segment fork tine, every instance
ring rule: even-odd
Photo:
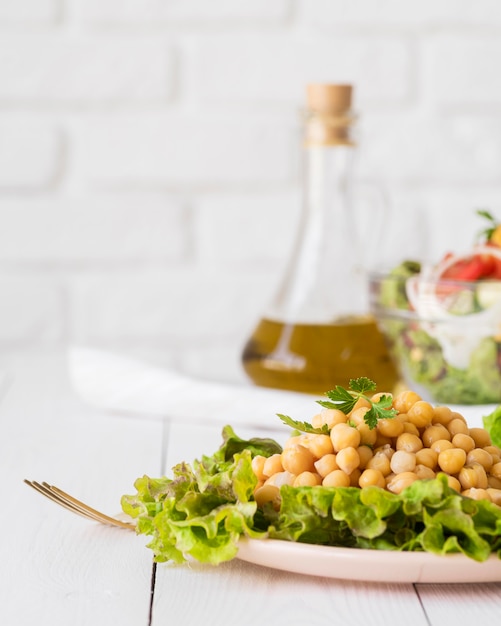
[[[135,529],[135,524],[130,522],[126,522],[109,516],[93,508],[70,495],[58,488],[45,482],[39,483],[36,481],[32,481],[25,479],[24,482],[40,493],[63,507],[88,519],[110,525],[131,530]]]
[[[25,479],[24,480],[25,483],[36,491],[49,499],[59,505],[74,513],[78,514],[88,519],[95,519],[90,517],[87,513],[71,504],[70,502],[67,502],[58,497],[48,489],[41,484],[36,481],[32,481]]]
[[[46,483],[42,484],[49,489],[51,493],[53,493],[60,497],[61,499],[82,510],[99,521],[129,529],[135,529],[135,523],[123,521],[113,517],[111,517],[95,509],[84,503],[57,487]]]

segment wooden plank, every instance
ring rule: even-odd
[[[132,483],[139,474],[159,472],[162,446],[162,423],[108,417],[83,407],[66,384],[64,361],[36,359],[27,363],[15,363],[13,384],[0,406],[0,466],[4,483],[2,520],[0,573],[3,596],[0,606],[0,623],[4,626],[31,624],[57,626],[119,623],[124,626],[146,624],[149,609],[152,560],[150,552],[144,547],[145,539],[131,532],[102,526],[69,513],[33,491],[21,481],[24,477],[52,482],[90,504],[111,514],[120,511],[120,494],[133,492]]]
[[[416,626],[428,624],[416,594],[412,585],[369,584],[297,575],[234,560],[216,567],[194,564],[179,566],[158,564],[153,611],[153,626],[160,626],[168,619],[170,623],[181,623],[186,626],[202,623],[238,624],[242,626],[251,626],[264,620],[277,624],[292,624],[331,625],[335,615],[335,622],[346,626],[367,623],[384,626],[401,626],[403,620]],[[212,453],[220,443],[220,426],[201,426],[195,429],[191,425],[171,424],[167,452],[167,468],[182,460],[190,461],[204,453]],[[259,429],[239,429],[239,434],[244,437],[262,434]]]
[[[471,624],[501,624],[501,583],[484,583],[482,584],[454,584],[432,585],[416,585],[416,589],[430,623],[437,626],[448,623],[458,626],[471,626]]]

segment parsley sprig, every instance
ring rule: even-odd
[[[362,377],[355,379],[351,379],[349,383],[349,390],[338,385],[332,390],[326,393],[330,401],[317,401],[320,405],[326,408],[331,408],[338,409],[347,414],[352,410],[359,399],[363,398],[369,401],[370,407],[363,417],[365,422],[371,430],[376,427],[379,420],[386,418],[392,418],[396,416],[398,411],[392,407],[392,397],[389,395],[381,395],[377,401],[373,401],[367,393],[376,391],[376,385],[373,381],[366,377]]]
[[[365,413],[364,418],[365,423],[372,429],[376,427],[379,420],[385,418],[394,418],[398,413],[397,409],[392,408],[392,397],[388,395],[381,395],[377,401],[372,401],[367,392],[373,393],[376,389],[376,385],[373,381],[366,377],[361,377],[356,379],[351,379],[349,383],[349,389],[346,389],[341,386],[337,386],[332,390],[327,392],[328,401],[318,400],[317,403],[325,408],[334,409],[338,409],[347,414],[352,410],[360,398],[365,398],[370,404],[369,410]],[[306,422],[302,422],[294,420],[288,416],[278,413],[278,417],[287,425],[298,431],[307,433],[320,434],[329,434],[329,429],[327,425],[317,428]]]
[[[476,211],[476,214],[485,219],[489,222],[489,225],[482,230],[478,235],[478,239],[484,239],[488,242],[491,238],[499,224],[493,215],[487,210],[480,209]]]

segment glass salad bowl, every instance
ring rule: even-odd
[[[404,384],[420,393],[424,399],[438,403],[459,404],[493,404],[501,402],[501,250],[490,247],[478,247],[466,257],[449,257],[436,266],[427,266],[418,262],[408,261],[389,272],[373,273],[369,280],[371,311],[386,339],[390,353],[398,368]],[[471,269],[481,261],[489,264],[490,271],[479,271]]]

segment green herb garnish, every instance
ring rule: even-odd
[[[478,238],[480,239],[484,238],[487,241],[489,241],[494,233],[498,225],[498,222],[490,212],[486,210],[479,209],[476,212],[479,216],[486,219],[490,224],[489,226],[484,229],[478,234]]]
[[[360,398],[366,399],[371,405],[364,417],[365,422],[371,430],[376,427],[379,420],[396,417],[398,411],[392,407],[392,397],[389,395],[382,395],[377,401],[373,401],[366,393],[376,391],[376,385],[373,381],[366,377],[359,378],[350,380],[348,390],[338,385],[332,390],[326,393],[330,401],[318,401],[319,404],[325,408],[329,408],[338,409],[347,414],[353,409]]]
[[[298,431],[306,433],[319,434],[329,434],[329,429],[327,425],[323,425],[323,426],[319,428],[313,427],[310,423],[297,421],[288,416],[281,414],[276,415],[287,425]]]

